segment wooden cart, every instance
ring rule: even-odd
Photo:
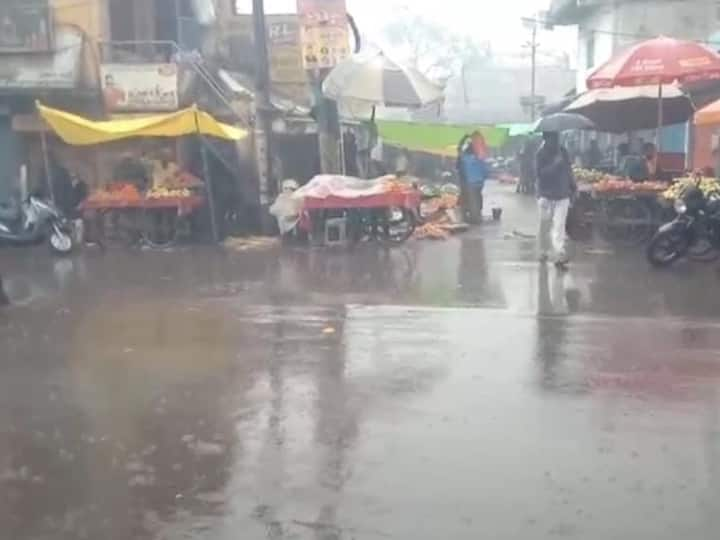
[[[311,235],[311,241],[317,245],[325,244],[325,227],[328,219],[343,219],[346,226],[347,243],[354,244],[364,240],[374,240],[389,244],[402,244],[412,236],[416,226],[416,218],[421,199],[421,193],[414,191],[391,191],[381,194],[350,198],[331,196],[324,198],[306,197],[304,203],[304,213]]]
[[[190,216],[205,204],[204,197],[197,195],[188,197],[142,198],[133,201],[115,200],[88,200],[81,206],[89,241],[105,246],[117,242],[128,244],[143,244],[153,247],[161,248],[171,246],[181,238],[190,235]]]
[[[569,217],[568,231],[571,238],[580,241],[590,240],[596,233],[605,240],[616,245],[632,246],[643,244],[651,238],[657,227],[667,220],[667,209],[660,201],[660,196],[664,189],[648,190],[621,190],[603,191],[593,190],[591,186],[582,186]]]

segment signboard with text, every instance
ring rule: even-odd
[[[295,83],[302,84],[308,80],[304,70],[300,45],[300,27],[297,17],[292,17],[285,20],[280,19],[274,20],[269,16],[267,28],[268,46],[270,58],[271,81],[282,83]]]
[[[111,112],[134,112],[173,111],[179,108],[178,82],[178,69],[176,64],[106,64],[101,67],[102,85],[103,94],[107,110]]]
[[[346,1],[342,0],[298,0],[298,13],[301,29],[301,41],[303,56],[303,66],[308,70],[331,68],[350,55]]]

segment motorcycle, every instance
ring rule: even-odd
[[[661,226],[652,239],[647,249],[647,258],[652,265],[658,268],[668,267],[680,259],[686,257],[695,260],[708,262],[717,258],[720,254],[720,195],[712,194],[706,197],[698,187],[690,186],[676,200],[674,204],[676,215],[674,220]]]
[[[63,215],[53,203],[34,196],[30,196],[23,203],[0,206],[0,242],[12,245],[32,245],[47,240],[52,251],[61,255],[69,254],[75,247],[70,225]]]

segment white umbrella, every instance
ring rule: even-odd
[[[339,64],[328,74],[323,84],[323,92],[326,97],[339,101],[347,100],[391,107],[418,108],[442,101],[443,97],[443,88],[430,80],[416,69],[397,63],[390,59],[381,51],[370,54],[357,54]]]
[[[563,110],[580,114],[592,120],[599,131],[619,133],[643,129],[656,129],[658,124],[658,86],[639,86],[637,87],[620,87],[591,90],[580,96]],[[686,122],[693,116],[694,108],[691,99],[676,85],[663,85],[662,93],[663,125],[669,125]]]

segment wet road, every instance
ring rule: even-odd
[[[561,275],[532,261],[532,203],[498,191],[488,199],[505,207],[505,220],[449,242],[414,244],[389,254],[370,249],[351,254],[305,251],[243,253],[196,249],[171,252],[89,252],[71,260],[53,260],[43,251],[0,251],[0,264],[15,306],[0,313],[1,370],[0,390],[0,537],[17,540],[140,539],[478,539],[558,538],[715,539],[720,521],[720,306],[716,298],[718,276],[712,268],[682,265],[668,273],[650,272],[638,254],[580,249],[570,274]]]

